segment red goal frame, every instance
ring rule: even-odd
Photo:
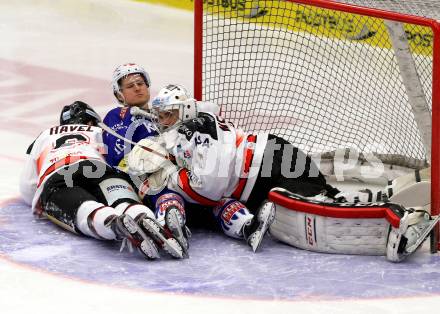
[[[440,22],[433,19],[370,8],[363,7],[326,0],[282,0],[307,5],[312,5],[327,9],[346,12],[390,20],[400,22],[415,24],[431,28],[433,32],[433,51],[438,53],[433,53],[432,86],[432,123],[433,127],[432,131],[431,162],[431,212],[434,216],[440,214],[440,128],[438,126],[440,122],[440,26]],[[203,71],[203,4],[204,0],[194,0],[194,94],[195,98],[201,100],[203,93],[203,79],[202,75]],[[440,250],[439,235],[440,228],[438,224],[435,229],[436,233],[435,237],[431,239],[431,251],[434,252]]]

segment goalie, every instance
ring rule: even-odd
[[[153,173],[147,181],[145,192],[152,194],[159,192],[166,187],[181,194],[186,201],[213,207],[224,232],[232,237],[244,237],[255,251],[275,217],[274,202],[279,208],[285,207],[292,211],[304,212],[314,204],[327,208],[332,207],[334,212],[323,210],[314,213],[334,218],[339,217],[334,208],[348,209],[353,215],[356,224],[370,223],[368,210],[359,211],[361,202],[356,205],[347,202],[346,196],[354,195],[349,193],[343,193],[328,184],[314,162],[300,150],[281,138],[270,134],[248,134],[213,114],[205,112],[197,112],[195,101],[176,85],[170,85],[161,90],[159,94],[153,101],[153,108],[157,113],[162,134],[158,141],[147,139],[142,140],[129,155],[129,168],[132,173]],[[378,245],[382,250],[377,249],[374,253],[386,253],[389,260],[398,261],[413,252],[424,240],[437,221],[424,212],[388,203],[370,203],[364,206],[374,210],[374,218],[385,219],[383,237],[386,242]],[[276,238],[296,246],[298,241],[288,238],[297,229],[278,227],[284,221],[279,212],[276,216],[276,223],[271,229]],[[336,249],[327,252],[371,254],[373,252],[356,252],[357,242],[340,243],[340,248],[352,247],[348,250]],[[165,155],[169,153],[175,158],[178,169],[168,160],[148,152],[145,147],[152,149]],[[252,240],[246,232],[247,226],[256,226],[257,236]],[[375,234],[377,230],[367,226],[363,230],[367,238]],[[281,193],[286,198],[296,200],[282,203],[276,195]],[[357,193],[356,198],[365,197],[372,199],[371,193]],[[308,249],[319,251],[327,251],[321,248],[308,247]],[[324,226],[320,232],[327,232]],[[294,220],[298,218],[289,218],[285,221]],[[265,202],[269,194],[270,202]]]

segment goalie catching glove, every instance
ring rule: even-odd
[[[162,145],[162,140],[159,137],[155,138],[147,138],[140,141],[131,151],[128,156],[128,173],[139,176],[147,173],[148,177],[144,182],[140,188],[140,195],[142,198],[146,194],[153,195],[159,193],[166,186],[169,176],[179,169],[168,159],[164,156],[169,156],[166,150]],[[146,148],[151,149],[151,151],[146,150]]]
[[[172,163],[167,159],[168,153],[164,146],[162,141],[160,137],[153,138],[146,138],[140,141],[136,144],[128,155],[128,170],[130,174],[139,175],[148,174],[153,173],[161,169],[166,168]]]

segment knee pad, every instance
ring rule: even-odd
[[[236,200],[227,198],[221,200],[218,206],[214,207],[213,212],[223,231],[227,235],[234,238],[243,238],[243,230],[244,226],[250,224],[254,216],[249,211],[245,205],[240,202]]]
[[[108,206],[114,206],[124,201],[133,203],[134,202],[138,203],[139,199],[136,192],[135,192],[133,187],[125,180],[120,178],[108,178],[99,183],[99,186]]]

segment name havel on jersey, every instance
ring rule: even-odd
[[[70,132],[78,131],[81,132],[92,132],[91,126],[79,125],[65,125],[61,126],[56,126],[51,128],[50,131],[50,135],[55,134]]]
[[[102,129],[98,127],[81,125],[67,125],[63,126],[58,126],[47,129],[40,134],[27,150],[27,159],[20,183],[20,190],[24,200],[31,205],[34,211],[45,182],[55,173],[60,173],[64,175],[66,179],[66,185],[69,180],[68,176],[72,174],[64,168],[68,165],[73,166],[83,160],[89,160],[93,162],[97,168],[95,172],[89,171],[91,176],[102,172],[108,166],[103,156],[106,150],[102,137]]]
[[[104,124],[123,137],[136,143],[145,138],[158,135],[158,128],[152,121],[145,117],[140,115],[132,115],[128,107],[117,107],[108,112],[103,121]],[[108,164],[113,167],[117,167],[118,166],[124,169],[126,165],[126,160],[125,156],[131,151],[133,145],[127,143],[123,140],[116,137],[106,132],[104,132],[103,138],[104,142],[107,146],[108,150],[106,157]]]

